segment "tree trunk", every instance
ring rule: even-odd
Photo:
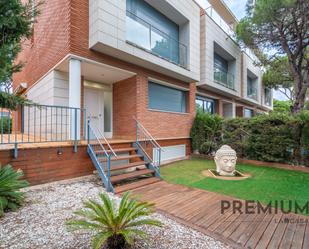
[[[292,113],[297,113],[301,111],[304,107],[305,104],[306,94],[308,87],[306,86],[306,82],[302,82],[299,78],[300,77],[295,77],[294,84],[295,93],[295,97],[294,102],[292,108]],[[295,86],[299,86],[297,87],[295,87]]]

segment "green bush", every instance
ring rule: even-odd
[[[153,213],[153,205],[146,202],[138,202],[133,199],[129,199],[129,194],[128,192],[124,194],[118,209],[108,195],[103,193],[99,194],[101,203],[91,200],[84,202],[84,207],[85,208],[74,213],[82,218],[70,220],[66,224],[70,231],[79,230],[91,230],[95,232],[92,239],[92,247],[98,249],[104,247],[110,249],[118,249],[127,248],[127,246],[133,244],[135,237],[139,237],[145,239],[148,235],[142,230],[141,226],[147,225],[152,226],[159,226],[163,225],[158,221],[146,217]]]
[[[294,116],[284,112],[273,112],[269,114],[259,115],[249,119],[243,118],[224,119],[211,115],[198,113],[194,122],[191,132],[192,141],[193,145],[193,149],[205,154],[211,154],[223,144],[229,144],[236,152],[239,157],[264,161],[290,163],[296,164],[309,165],[309,111],[304,111]]]
[[[237,153],[238,157],[243,157],[247,146],[247,140],[249,119],[245,118],[236,118],[232,119],[227,119],[223,121],[222,131],[223,137],[222,145],[223,144],[227,144],[231,146]]]
[[[8,117],[4,117],[4,116],[0,118],[0,132],[6,134],[11,133],[12,131],[12,119]]]
[[[262,115],[251,118],[247,130],[249,134],[247,140],[247,144],[245,153],[244,153],[247,158],[254,159],[263,161],[280,162],[290,162],[292,158],[291,153],[295,146],[295,142],[293,138],[293,118],[285,114],[272,114],[270,115]]]
[[[9,165],[7,165],[3,167],[0,166],[0,217],[3,216],[5,211],[9,211],[10,210],[15,211],[22,203],[24,199],[24,193],[20,192],[19,190],[24,187],[28,186],[28,182],[24,180],[20,180],[20,179],[23,175],[24,174],[20,171],[16,171]]]
[[[201,153],[210,153],[217,149],[221,143],[221,139],[222,119],[219,115],[213,115],[201,112],[197,112],[191,131],[192,144],[193,150],[197,150]]]

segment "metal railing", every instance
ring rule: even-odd
[[[181,66],[185,68],[189,67],[188,66],[187,59],[187,46],[158,29],[133,13],[127,10],[126,13],[127,18],[126,25],[126,38],[128,42],[160,57],[173,63]]]
[[[78,142],[85,139],[85,130],[86,124],[85,109],[62,106],[43,105],[33,104],[23,105],[18,107],[16,111],[8,110],[1,107],[0,120],[0,145],[6,145],[13,144],[15,147],[15,153],[17,153],[17,148],[18,144],[53,142],[74,142],[74,148],[76,151]]]
[[[226,72],[223,71],[218,68],[215,68],[214,71],[214,81],[215,81],[220,84],[230,89],[235,90],[234,77],[234,75],[230,73]]]
[[[88,119],[87,124],[87,150],[102,180],[104,185],[109,192],[113,192],[113,187],[110,180],[111,173],[110,168],[111,170],[111,160],[112,156],[117,157],[116,153],[114,151],[109,143],[105,137],[99,129],[91,123],[90,119]],[[108,149],[108,150],[105,149],[104,144],[105,143]]]
[[[157,175],[160,176],[160,172],[161,156],[162,148],[149,132],[146,129],[134,116],[133,118],[136,123],[136,143],[139,148],[148,159],[156,172]]]

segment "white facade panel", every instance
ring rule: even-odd
[[[187,55],[188,67],[184,68],[139,48],[137,48],[127,42],[126,41],[126,0],[119,0],[115,1],[105,0],[89,0],[89,48],[104,53],[109,54],[120,59],[151,69],[175,78],[189,82],[199,81],[200,77],[200,10],[198,5],[192,0],[160,0],[154,1],[144,0],[164,15],[179,25],[180,29],[180,33],[179,37],[181,42],[187,45],[188,54]]]
[[[162,163],[170,161],[184,158],[186,155],[186,145],[184,144],[180,145],[162,147],[161,156],[161,161]],[[153,154],[155,155],[154,151]]]

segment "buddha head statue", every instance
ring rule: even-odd
[[[228,176],[234,176],[235,171],[236,159],[237,161],[236,151],[231,148],[231,147],[227,145],[223,145],[215,154],[214,161],[215,159],[216,166],[216,170],[219,175]]]

